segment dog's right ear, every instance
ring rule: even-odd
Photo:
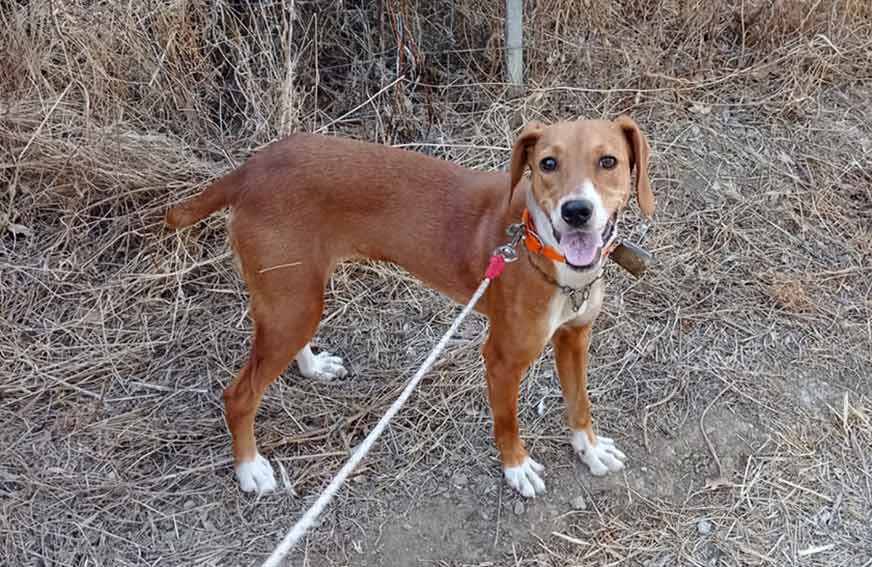
[[[528,151],[539,139],[544,129],[544,125],[538,121],[529,122],[515,142],[512,153],[510,169],[511,177],[509,196],[509,203],[512,200],[514,189],[520,181],[528,162]]]

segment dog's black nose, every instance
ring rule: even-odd
[[[585,199],[566,201],[561,208],[561,215],[564,221],[571,226],[578,228],[586,224],[590,219],[593,213],[593,205],[589,200]]]

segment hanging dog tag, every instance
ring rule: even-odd
[[[610,258],[635,277],[639,278],[643,273],[654,261],[654,257],[651,253],[636,245],[626,241],[621,241],[611,253]]]

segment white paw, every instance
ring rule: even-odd
[[[534,497],[545,492],[545,484],[538,474],[544,472],[544,466],[530,458],[526,457],[523,463],[518,466],[504,468],[504,475],[509,485],[523,496],[529,498]]]
[[[344,366],[341,358],[324,351],[316,355],[313,354],[308,344],[297,356],[296,359],[302,375],[309,378],[327,381],[343,377],[347,375],[347,371]]]
[[[577,431],[572,434],[571,443],[580,459],[589,467],[591,473],[596,476],[602,476],[610,472],[616,472],[624,469],[625,454],[616,448],[613,439],[601,436],[594,436],[595,442],[591,443],[585,431]]]
[[[244,492],[249,492],[256,491],[260,494],[273,491],[276,487],[276,482],[274,476],[272,467],[268,461],[259,454],[258,453],[253,461],[245,461],[236,466],[236,475],[240,485],[240,489]]]

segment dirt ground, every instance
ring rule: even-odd
[[[872,566],[872,89],[872,11],[862,2],[818,2],[757,12],[740,2],[688,11],[685,2],[585,3],[582,12],[555,0],[528,4],[528,87],[521,93],[499,83],[499,14],[478,3],[379,3],[384,9],[299,2],[292,26],[287,3],[264,3],[241,16],[233,3],[128,6],[70,1],[46,11],[40,3],[2,7],[0,105],[0,304],[0,563],[7,565],[253,565],[261,563],[399,393],[460,308],[391,265],[342,264],[329,286],[325,314],[314,345],[345,357],[351,375],[331,383],[306,380],[292,366],[268,392],[257,419],[260,448],[278,471],[280,491],[259,498],[239,492],[233,475],[220,395],[248,353],[246,293],[228,252],[222,213],[178,235],[162,227],[163,211],[286,130],[319,130],[421,150],[479,169],[505,169],[513,136],[525,121],[632,114],[650,138],[657,216],[646,226],[632,206],[623,234],[654,252],[659,263],[639,281],[610,266],[606,307],[594,331],[590,387],[596,427],[629,456],[624,472],[594,478],[571,452],[550,349],[533,365],[521,389],[521,430],[531,454],[546,467],[547,495],[525,501],[505,486],[493,445],[480,350],[487,322],[476,316],[464,324],[439,363],[287,564],[314,566]],[[396,22],[410,22],[412,34],[397,51]]]

